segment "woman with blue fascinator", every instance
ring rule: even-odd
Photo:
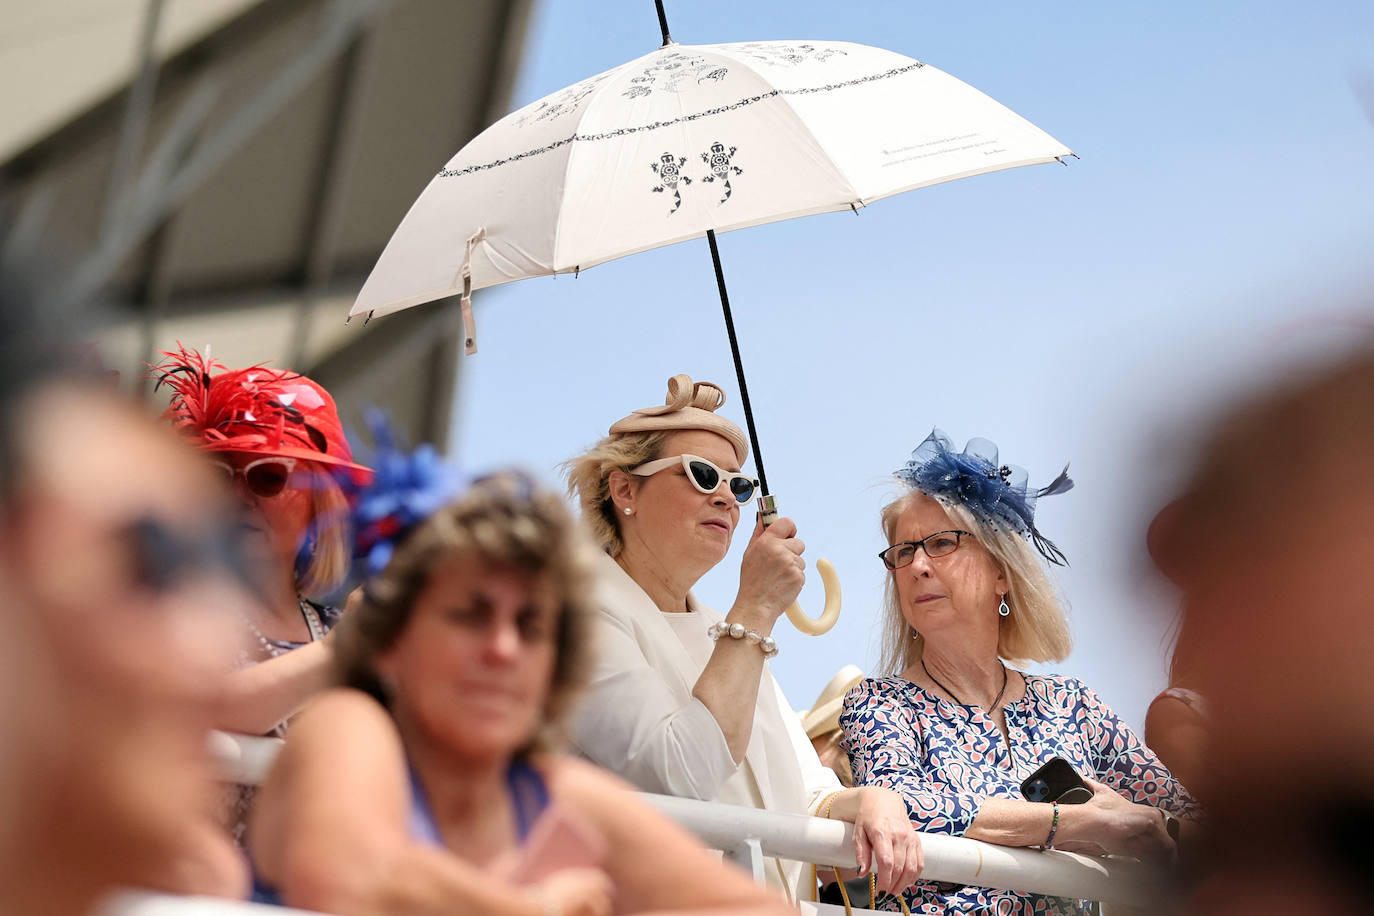
[[[848,694],[840,721],[857,784],[885,786],[902,794],[916,828],[1010,846],[1053,848],[1092,854],[1121,854],[1164,863],[1174,857],[1181,832],[1191,834],[1198,804],[1188,791],[1092,689],[1073,678],[1025,674],[1004,663],[1060,661],[1071,649],[1067,621],[1042,561],[1064,566],[1066,557],[1034,524],[1036,500],[1072,489],[1066,470],[1046,488],[1030,489],[1025,471],[1000,463],[995,444],[975,438],[960,452],[945,434],[935,429],[896,473],[905,491],[881,512],[886,548],[879,554],[888,574],[882,677],[864,680]],[[904,897],[912,912],[1078,914],[1088,912],[1086,902],[921,880]]]
[[[557,751],[563,716],[583,680],[589,607],[590,547],[560,498],[518,473],[501,473],[466,484],[427,448],[407,456],[383,444],[374,485],[360,494],[354,520],[364,581],[361,599],[335,631],[339,687],[323,694],[300,715],[264,788],[250,836],[259,900],[340,914],[489,914],[493,916],[600,916],[616,912],[784,914],[787,910],[742,873],[731,870],[615,778]]]

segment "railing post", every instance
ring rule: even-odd
[[[728,859],[741,867],[752,876],[755,882],[762,884],[766,882],[764,866],[764,855],[760,838],[749,837],[742,840],[740,844],[726,854]]]

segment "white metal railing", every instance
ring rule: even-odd
[[[175,895],[138,891],[123,891],[110,895],[97,906],[90,916],[327,916],[316,912],[212,897]]]
[[[1161,871],[1131,859],[1089,857],[1065,852],[1006,847],[942,834],[921,834],[926,861],[925,879],[1136,906],[1157,902],[1165,876]],[[660,795],[645,795],[649,802],[712,848],[718,849],[761,880],[765,855],[850,868],[856,865],[852,842],[852,825],[847,822]],[[281,740],[215,732],[210,739],[222,779],[256,784],[264,778],[281,745]],[[174,912],[166,909],[131,909],[119,916],[160,916]],[[176,913],[235,913],[240,911],[187,909]]]
[[[1162,872],[1133,859],[1107,859],[1062,852],[1007,847],[941,834],[921,833],[926,862],[923,878],[932,880],[1136,906],[1157,903],[1165,877]],[[753,872],[762,873],[762,855],[855,868],[852,823],[660,795],[646,795],[654,806],[700,838],[706,845],[721,850]]]
[[[209,745],[218,778],[226,782],[254,785],[260,785],[265,779],[283,743],[282,739],[246,735],[212,730],[209,737]]]

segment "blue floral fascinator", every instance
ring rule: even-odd
[[[1075,486],[1066,467],[1047,487],[1033,489],[1028,486],[1028,475],[1024,469],[999,463],[998,447],[988,439],[970,438],[962,452],[955,451],[952,441],[942,430],[934,429],[914,451],[905,466],[894,472],[896,478],[942,502],[959,502],[988,522],[1028,538],[1040,554],[1053,564],[1067,566],[1065,555],[1034,526],[1035,505],[1039,498],[1066,492]]]
[[[352,518],[355,541],[354,574],[360,580],[371,578],[385,569],[397,547],[411,531],[436,511],[453,500],[467,487],[468,480],[457,468],[444,462],[432,445],[424,444],[408,452],[398,446],[396,436],[384,413],[378,410],[368,412],[366,419],[375,445],[370,460],[375,475],[371,484],[358,490],[355,496]]]

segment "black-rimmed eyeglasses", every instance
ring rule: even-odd
[[[946,556],[957,550],[963,536],[974,537],[971,532],[960,530],[947,530],[934,533],[918,541],[910,541],[897,543],[882,551],[878,555],[888,570],[896,570],[910,565],[914,560],[918,549],[923,549],[928,558],[934,559]]]

